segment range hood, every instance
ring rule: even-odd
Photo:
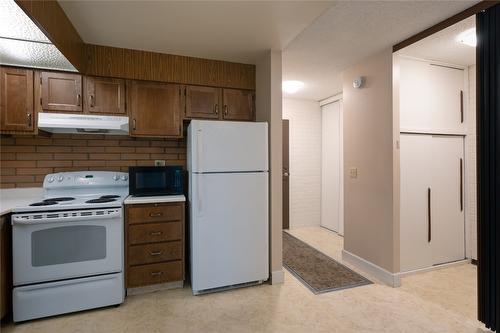
[[[38,115],[38,128],[45,131],[55,133],[68,133],[93,134],[129,135],[129,118],[121,116],[105,116],[93,115],[71,114],[64,114],[40,112]]]

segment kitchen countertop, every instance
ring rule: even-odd
[[[137,197],[133,196],[129,196],[124,200],[124,204],[140,204],[157,203],[180,202],[185,202],[186,200],[185,196],[183,195],[167,195],[163,196],[143,196]]]
[[[39,187],[40,188],[22,188],[4,189],[0,189],[0,215],[9,214],[13,208],[19,206],[25,206],[34,202],[42,200],[43,196],[43,188]]]

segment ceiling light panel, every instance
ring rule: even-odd
[[[0,37],[42,42],[50,43],[50,41],[42,32],[22,10],[13,0],[2,0],[0,3]]]

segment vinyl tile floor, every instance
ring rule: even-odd
[[[46,332],[70,332],[74,333],[93,332],[220,332],[227,333],[232,332],[393,332],[437,332],[470,333],[489,332],[475,318],[475,267],[469,264],[403,278],[402,287],[392,288],[377,282],[373,277],[367,276],[374,284],[317,295],[312,294],[309,290],[285,270],[285,280],[284,284],[258,286],[193,297],[189,287],[137,296],[129,296],[121,306],[94,310],[37,320],[19,324],[8,324],[1,327],[1,333]],[[318,227],[290,230],[292,234],[310,244],[326,254],[341,261],[342,237]]]

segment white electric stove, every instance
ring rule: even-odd
[[[123,259],[123,201],[128,195],[128,174],[119,172],[84,171],[52,174],[47,175],[44,180],[44,198],[28,205],[14,208],[12,217],[13,247],[13,318],[15,322],[122,303],[124,298]]]

